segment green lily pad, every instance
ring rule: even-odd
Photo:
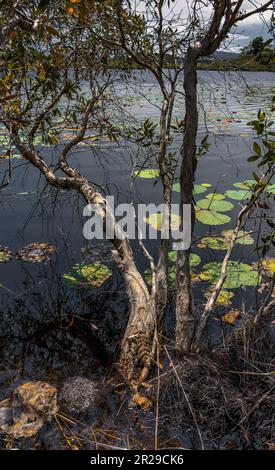
[[[232,303],[231,301],[234,296],[234,293],[231,291],[226,290],[222,289],[219,294],[216,300],[216,303],[220,305],[229,305]],[[208,300],[211,296],[213,291],[210,289],[206,291],[205,296]]]
[[[202,238],[199,245],[201,247],[200,245],[204,245],[209,248],[213,250],[226,250],[228,247],[228,243],[224,238],[218,237],[205,237],[203,238]]]
[[[194,253],[191,253],[190,258],[190,266],[194,267],[200,264],[201,263],[201,259],[200,256]],[[177,251],[170,251],[168,254],[168,258],[170,262],[175,262],[177,258]]]
[[[251,189],[252,186],[256,183],[255,180],[246,180],[243,182],[238,182],[233,184],[234,187],[241,189],[248,190],[246,189]]]
[[[275,184],[270,184],[272,185],[267,185],[266,190],[271,194],[275,194]]]
[[[143,169],[141,170],[136,170],[133,172],[133,176],[145,179],[153,179],[159,177],[159,170],[157,169]]]
[[[193,191],[195,195],[201,194],[207,191],[207,188],[211,187],[212,185],[208,183],[203,183],[201,184],[194,184],[194,189]],[[178,192],[180,192],[180,183],[174,183],[173,186],[173,191]]]
[[[111,276],[112,272],[108,268],[108,267],[99,262],[95,262],[87,265],[77,264],[73,266],[68,274],[64,274],[63,277],[67,283],[71,286],[88,286],[94,288],[98,288]]]
[[[255,286],[261,281],[261,277],[259,273],[254,269],[254,267],[244,263],[233,261],[229,261],[228,266],[227,273],[227,277],[223,286],[224,289],[233,289],[238,288],[244,286]],[[211,284],[216,284],[220,276],[220,274],[222,263],[218,262],[211,262],[206,264],[205,264],[200,275],[200,279],[211,282]]]
[[[250,198],[252,192],[248,190],[227,190],[226,192],[225,190],[225,195],[231,199],[236,200],[242,200]]]
[[[168,269],[168,287],[170,288],[174,288],[176,279],[176,270],[174,266],[169,266]],[[144,276],[147,283],[150,287],[152,284],[152,274],[150,269],[146,269],[144,273]]]
[[[252,245],[254,242],[254,240],[248,232],[241,230],[240,230],[237,237],[236,242],[237,244],[244,245]],[[222,234],[227,241],[229,242],[231,239],[233,235],[233,230],[229,229],[222,232]]]
[[[217,201],[225,199],[225,196],[223,194],[215,193],[210,193],[205,196],[205,197],[210,200],[217,200]]]
[[[200,222],[206,225],[214,225],[212,226],[218,225],[222,225],[228,223],[231,219],[228,215],[212,210],[203,209],[197,206],[195,207],[196,213],[196,219]]]
[[[209,200],[205,198],[206,199],[201,199],[196,202],[197,206],[201,207],[199,208],[210,210],[210,211],[223,212],[231,211],[234,207],[234,205],[230,202],[222,200]]]
[[[143,219],[147,224],[151,225],[154,229],[159,231],[161,230],[162,222],[162,213],[156,213],[152,214],[148,217],[146,217]],[[180,222],[180,218],[177,214],[173,213],[171,213],[171,222],[170,226],[172,231],[174,230],[178,230],[179,228]]]

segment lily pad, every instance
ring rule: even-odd
[[[153,179],[159,177],[159,170],[157,169],[143,169],[141,170],[136,170],[133,172],[133,176],[145,179]]]
[[[210,193],[205,196],[205,197],[210,200],[215,200],[219,201],[225,199],[225,196],[223,194],[217,193]]]
[[[222,200],[209,200],[205,198],[206,199],[201,199],[196,202],[197,206],[201,207],[199,208],[210,210],[210,211],[223,212],[231,211],[234,207],[234,205],[230,202]]]
[[[147,224],[151,225],[154,229],[159,231],[161,230],[162,222],[162,213],[156,213],[152,214],[148,217],[146,217],[143,219]],[[180,218],[177,214],[173,213],[171,213],[171,222],[170,226],[172,231],[174,230],[178,230],[179,228],[180,222]]]
[[[267,188],[266,188],[269,193],[271,194],[275,194],[275,184],[270,184],[272,185],[267,185]]]
[[[99,287],[110,277],[112,273],[107,266],[104,265],[99,262],[95,262],[89,265],[81,264],[77,264],[73,266],[68,274],[64,274],[63,277],[67,283],[71,286],[87,286],[95,288]]]
[[[211,237],[206,237],[202,238],[200,244],[198,244],[203,246],[199,246],[201,247],[205,247],[202,245],[204,245],[209,248],[213,250],[226,250],[228,247],[228,243],[224,238],[218,237],[213,237],[209,236]]]
[[[26,262],[37,263],[48,261],[52,253],[56,252],[56,247],[52,245],[45,243],[36,243],[36,242],[27,245],[17,253],[16,257]]]
[[[248,190],[246,189],[251,189],[256,182],[254,181],[256,180],[246,180],[243,182],[238,182],[233,184],[234,187],[241,189]]]
[[[231,304],[231,301],[234,296],[234,293],[231,291],[226,290],[222,289],[219,294],[216,300],[216,303],[220,305],[226,305],[226,306]],[[207,292],[206,290],[205,296],[208,300],[210,298],[212,294],[212,290],[210,288]]]
[[[265,273],[266,274],[271,277],[275,274],[275,258],[267,258],[262,261],[262,263]]]
[[[235,261],[229,261],[228,266],[227,273],[227,277],[223,286],[224,289],[233,289],[238,288],[244,286],[255,286],[261,281],[261,277],[259,273],[255,271],[254,267],[247,264]],[[201,280],[209,281],[213,284],[216,284],[220,276],[220,274],[222,263],[216,261],[205,264],[200,275]]]
[[[241,230],[240,230],[237,237],[236,242],[237,244],[244,245],[252,245],[254,242],[254,240],[248,232]],[[227,241],[229,242],[232,238],[233,234],[233,230],[231,230],[230,229],[222,232],[222,234]]]
[[[225,195],[231,199],[236,200],[243,200],[247,199],[251,197],[252,192],[248,190],[227,190],[226,192],[225,190]]]
[[[6,247],[4,247],[0,246],[0,263],[4,263],[9,261],[11,259],[12,255],[11,251]]]
[[[196,195],[201,194],[205,192],[206,192],[208,187],[211,187],[211,184],[205,183],[201,184],[194,184],[194,194]],[[174,183],[173,186],[173,191],[178,192],[180,192],[180,183]]]
[[[231,219],[228,215],[217,212],[213,210],[209,210],[201,208],[197,206],[196,207],[196,219],[200,222],[206,225],[222,225],[228,223]]]
[[[200,264],[201,263],[201,259],[200,256],[194,253],[191,253],[190,258],[190,266],[194,267]],[[171,251],[168,253],[168,257],[169,261],[174,262],[176,261],[177,257],[177,251]]]

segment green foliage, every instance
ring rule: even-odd
[[[133,176],[136,177],[147,179],[154,179],[159,177],[159,170],[155,169],[144,169],[140,170],[136,170],[133,172]]]
[[[228,261],[227,277],[223,286],[224,289],[232,289],[239,288],[245,286],[255,286],[261,282],[261,277],[259,273],[255,271],[254,267],[247,264],[235,261]],[[222,263],[214,261],[209,263],[205,264],[200,275],[201,280],[208,281],[215,285],[220,277],[221,267]]]
[[[107,279],[112,275],[112,272],[104,265],[99,262],[95,262],[87,265],[77,264],[73,266],[68,274],[64,274],[63,277],[66,282],[69,286],[85,286],[95,288],[102,286]]]
[[[231,199],[241,201],[250,198],[250,197],[252,193],[250,191],[244,190],[227,190],[226,192],[225,190],[225,195]]]
[[[197,206],[199,206],[199,208],[206,209],[210,211],[221,212],[226,212],[230,211],[234,208],[233,204],[227,201],[221,200],[217,200],[213,198],[209,200],[209,199],[208,200],[207,198],[196,201]]]

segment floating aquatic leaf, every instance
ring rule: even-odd
[[[233,184],[234,187],[238,187],[236,188],[247,190],[252,188],[255,183],[255,180],[246,180],[243,182],[238,182]]]
[[[172,265],[168,266],[168,286],[169,288],[173,288],[175,287],[176,275],[176,270],[175,265],[171,266]],[[190,258],[190,264],[191,268],[196,266],[200,264],[201,260],[200,256],[196,255],[198,254],[191,253]],[[150,286],[152,283],[152,276],[151,271],[150,269],[146,269],[144,273],[146,281]],[[175,262],[177,257],[177,252],[175,251],[170,251],[168,255],[168,258],[170,262]],[[193,282],[200,280],[198,276],[192,272],[191,271],[192,281],[195,281]]]
[[[237,240],[236,238],[236,243],[242,245],[252,245],[254,242],[254,240],[248,232],[241,230],[238,233]],[[222,234],[229,243],[232,238],[233,234],[234,231],[230,229],[222,232]]]
[[[202,208],[196,206],[196,219],[200,222],[206,225],[222,225],[228,223],[231,219],[228,215],[217,212],[213,210],[202,209]]]
[[[234,293],[230,291],[222,289],[219,294],[216,300],[216,303],[220,305],[229,305],[231,304],[231,300],[234,296]],[[212,290],[210,289],[206,291],[205,296],[208,300],[210,298],[212,294]]]
[[[196,266],[200,264],[201,260],[200,256],[194,253],[191,253],[190,258],[190,266]],[[174,262],[176,261],[177,257],[177,251],[171,251],[168,253],[168,257],[169,261]]]
[[[152,226],[155,230],[161,230],[162,222],[162,214],[160,213],[155,213],[148,216],[150,217],[145,217],[143,220],[148,224]],[[170,226],[172,231],[174,230],[178,230],[179,228],[180,222],[180,218],[177,214],[171,213],[171,222]]]
[[[261,277],[259,273],[255,271],[254,267],[247,264],[235,261],[229,261],[228,266],[227,273],[227,277],[223,286],[224,289],[231,289],[238,288],[244,286],[255,286],[261,281]],[[212,262],[205,264],[200,275],[201,280],[205,280],[210,282],[215,285],[220,276],[220,274],[222,263],[218,262]]]
[[[245,133],[240,133],[240,137],[244,138],[248,138],[249,136],[249,134]]]
[[[215,193],[210,193],[205,196],[205,197],[210,200],[221,200],[225,199],[225,196],[223,194]]]
[[[228,243],[224,238],[218,237],[204,237],[203,239],[202,237],[200,244],[204,245],[209,248],[215,250],[226,250],[228,247]]]
[[[136,177],[147,179],[153,179],[159,177],[159,170],[157,169],[144,169],[140,170],[136,170],[133,172],[133,176]]]
[[[275,258],[267,258],[262,261],[262,264],[265,271],[265,274],[268,274],[271,278],[275,273]]]
[[[12,155],[6,154],[1,154],[0,157],[1,160],[17,159],[19,159],[21,157],[21,155],[17,154],[10,154]]]
[[[11,259],[12,255],[11,251],[6,247],[0,246],[0,263],[4,263],[9,261]]]
[[[267,188],[266,188],[269,193],[271,194],[275,194],[275,184],[270,184],[272,185],[267,185]]]
[[[196,202],[196,203],[200,208],[209,210],[210,211],[221,212],[225,212],[230,211],[234,208],[233,204],[227,201],[221,200],[215,200],[201,199]]]
[[[56,252],[56,247],[52,245],[50,245],[46,243],[32,243],[27,245],[17,253],[16,257],[24,261],[34,263],[38,263],[48,261],[52,253]]]
[[[63,277],[71,286],[76,285],[84,285],[96,288],[99,287],[111,276],[112,272],[108,268],[108,267],[104,265],[99,262],[95,262],[89,265],[77,264],[73,266],[68,274],[64,274]]]
[[[221,319],[225,322],[229,324],[234,324],[235,320],[241,316],[241,312],[238,310],[231,310],[231,311],[221,316]]]
[[[194,194],[201,194],[205,192],[206,192],[208,187],[211,187],[211,184],[205,183],[201,183],[203,184],[194,184]],[[175,183],[174,185],[173,183],[173,191],[178,192],[180,192],[180,185],[179,183]]]
[[[250,197],[252,193],[248,190],[227,190],[226,192],[225,190],[225,195],[231,199],[236,200],[242,200],[246,199]]]

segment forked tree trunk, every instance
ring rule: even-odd
[[[191,225],[193,234],[193,230],[195,219],[195,213],[193,203],[193,181],[197,163],[196,154],[196,139],[198,123],[197,94],[197,63],[199,51],[195,48],[189,48],[185,57],[184,70],[184,81],[185,103],[186,108],[185,115],[185,130],[182,151],[182,159],[180,179],[180,205],[187,204],[191,204],[192,221]],[[176,281],[176,347],[178,351],[187,350],[191,348],[196,326],[196,317],[193,304],[191,281],[190,262],[190,249],[178,251]]]

